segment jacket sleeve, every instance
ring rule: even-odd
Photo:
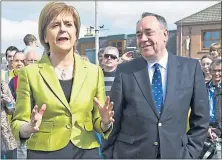
[[[23,122],[28,122],[30,121],[31,109],[31,92],[27,74],[25,66],[20,72],[18,76],[18,84],[19,84],[16,92],[17,96],[15,113],[14,114],[12,121],[12,130],[14,135],[17,140],[20,140],[20,136],[19,133],[21,126],[25,123]]]
[[[196,67],[194,81],[194,85],[192,98],[190,106],[191,106],[190,121],[190,128],[188,132],[187,131],[188,141],[187,147],[193,159],[194,158],[199,158],[199,156],[202,150],[205,139],[206,140],[208,128],[209,126],[209,103],[207,91],[202,72],[199,62],[197,60],[196,65]]]
[[[117,138],[118,134],[120,130],[123,108],[124,102],[123,95],[122,82],[121,73],[118,66],[116,73],[115,79],[112,86],[111,91],[111,99],[114,103],[114,119],[115,121],[113,125],[113,129],[110,135],[108,140],[104,140],[102,143],[102,153],[104,158],[107,159],[112,159],[113,157],[113,153],[115,142]]]
[[[96,96],[101,104],[104,105],[105,103],[106,98],[105,91],[104,77],[102,69],[99,66],[98,68],[98,80],[97,87]],[[112,130],[112,127],[110,127],[104,134],[101,127],[101,117],[99,113],[98,107],[94,104],[93,113],[93,121],[95,130],[99,133],[106,139],[107,139]]]

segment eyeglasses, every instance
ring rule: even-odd
[[[117,57],[116,55],[108,54],[104,54],[104,58],[107,58],[108,60],[109,57],[114,60],[118,58]]]

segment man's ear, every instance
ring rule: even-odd
[[[169,33],[167,29],[165,29],[164,32],[164,41],[167,42],[168,41]]]

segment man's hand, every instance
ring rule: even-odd
[[[209,128],[208,130],[208,134],[211,139],[215,142],[218,137],[216,133],[216,128]]]

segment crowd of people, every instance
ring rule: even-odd
[[[164,17],[153,13],[144,12],[136,24],[136,40],[141,57],[134,59],[131,51],[120,56],[118,49],[112,46],[101,49],[98,54],[99,65],[91,64],[86,55],[79,55],[76,50],[76,44],[79,38],[80,26],[80,16],[75,8],[62,2],[50,2],[42,9],[39,19],[38,29],[40,42],[44,49],[44,53],[39,52],[37,38],[31,34],[27,34],[24,38],[24,42],[27,47],[21,51],[14,46],[8,47],[6,51],[7,66],[1,70],[1,159],[92,159],[106,158],[111,159],[140,159],[197,158],[206,158],[206,142],[212,142],[216,147],[210,158],[221,158],[221,112],[222,108],[221,101],[222,94],[221,83],[222,73],[221,44],[213,43],[209,50],[209,54],[204,55],[199,61],[191,58],[177,56],[167,51],[166,46],[168,39],[168,32],[167,23]]]

